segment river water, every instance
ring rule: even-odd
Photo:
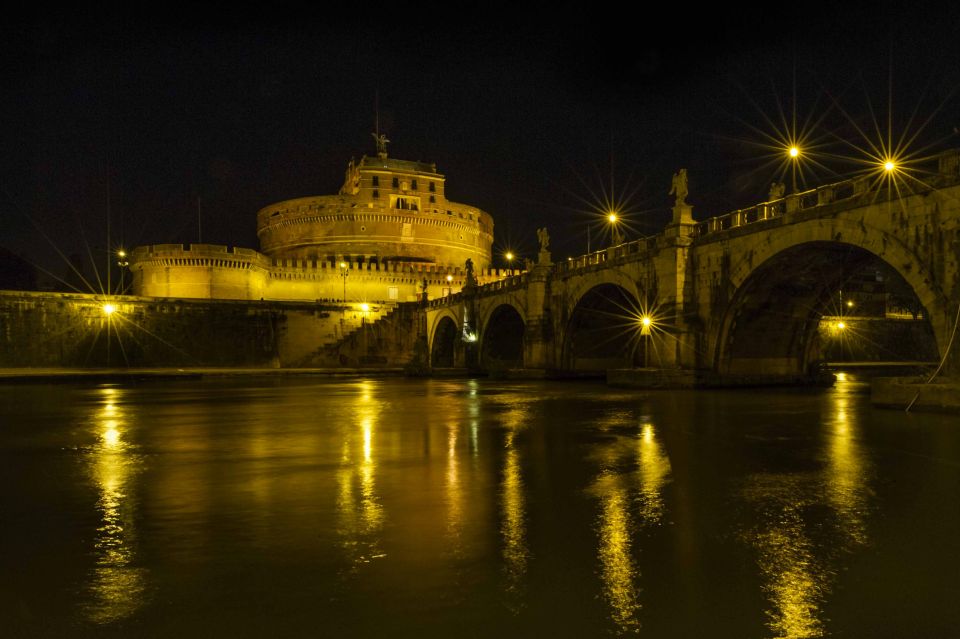
[[[873,410],[863,384],[848,373],[833,389],[645,392],[611,389],[600,383],[480,380],[243,378],[108,385],[19,385],[0,388],[0,637],[580,637],[631,635],[654,637],[957,637],[960,625],[960,417]]]

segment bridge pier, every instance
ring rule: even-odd
[[[527,287],[527,313],[524,336],[524,368],[546,370],[554,367],[554,336],[549,305],[549,283],[552,266],[547,255],[547,260],[541,259],[528,274]]]

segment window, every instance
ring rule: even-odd
[[[429,198],[429,202],[431,203],[435,203],[436,201],[435,197],[434,195],[430,195]]]
[[[379,186],[379,176],[374,175],[372,178],[372,186],[377,187]]]
[[[429,191],[432,193],[434,193],[436,189],[435,188],[435,182],[431,182],[433,181],[429,182]]]
[[[418,184],[416,179],[413,179],[411,183],[411,189],[414,190],[418,190]]]
[[[398,188],[399,186],[399,178],[397,177],[393,177],[392,182],[392,187],[394,188]]]
[[[372,196],[374,198],[379,198],[379,192],[376,188],[374,191],[373,189]]]

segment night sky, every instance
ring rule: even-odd
[[[911,150],[927,152],[960,145],[960,12],[955,3],[774,4],[762,10],[725,5],[702,12],[685,3],[636,3],[635,18],[610,5],[567,3],[536,10],[498,3],[394,6],[388,10],[369,3],[304,11],[280,5],[219,13],[167,6],[148,18],[119,11],[60,13],[13,20],[0,27],[4,92],[0,117],[3,145],[0,200],[1,246],[60,276],[66,267],[58,252],[104,260],[109,209],[112,247],[197,241],[198,197],[203,242],[256,248],[255,212],[275,200],[336,193],[349,159],[372,154],[376,104],[392,157],[433,162],[446,177],[448,198],[479,206],[495,217],[496,248],[533,254],[538,226],[549,227],[555,258],[584,252],[591,219],[595,249],[603,226],[590,210],[612,192],[629,226],[628,239],[659,231],[669,217],[671,174],[686,166],[695,218],[704,218],[764,200],[772,180],[785,178],[773,140],[808,122],[810,158],[799,179],[801,188],[836,181],[864,168],[853,161],[892,124],[893,138],[912,138]]]

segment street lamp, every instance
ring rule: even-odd
[[[615,246],[623,243],[623,239],[618,227],[619,217],[615,211],[610,211],[607,216],[607,220],[611,226],[611,245]]]
[[[795,145],[791,145],[787,151],[791,160],[792,186],[792,192],[797,193],[797,177],[798,163],[801,152],[799,148]]]
[[[507,267],[512,269],[512,262],[515,256],[514,256],[513,252],[508,250],[504,255],[508,265],[509,266]]]
[[[649,358],[648,354],[649,350],[649,342],[652,334],[651,330],[652,320],[649,315],[645,315],[640,318],[641,329],[640,333],[643,341],[643,364],[644,368],[648,368],[648,362]]]
[[[127,252],[123,249],[119,249],[117,252],[117,256],[118,260],[117,264],[120,269],[121,281],[120,294],[125,294],[125,269],[129,266],[129,262],[127,259]]]
[[[346,286],[347,278],[349,274],[347,267],[348,266],[346,262],[341,261],[339,265],[341,270],[340,276],[342,277],[343,281],[343,302],[346,303]]]

